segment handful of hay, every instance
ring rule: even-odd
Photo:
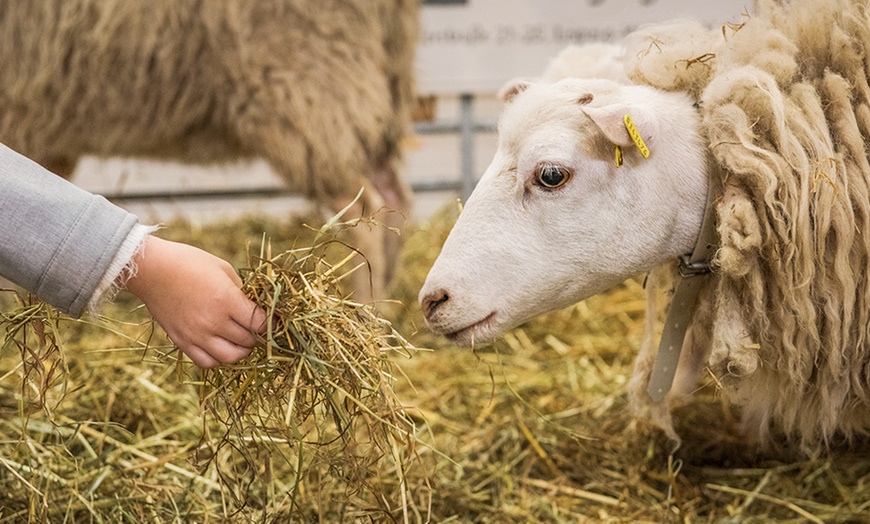
[[[415,427],[392,389],[393,375],[390,352],[410,357],[411,345],[371,308],[342,297],[339,282],[346,274],[340,272],[357,255],[354,251],[334,266],[328,262],[323,252],[330,242],[273,255],[266,240],[246,275],[242,291],[268,312],[267,333],[247,357],[238,364],[204,371],[201,397],[205,415],[214,417],[227,431],[213,440],[215,452],[228,445],[255,464],[258,451],[270,450],[267,462],[275,459],[274,451],[297,473],[286,493],[294,494],[305,470],[316,463],[325,464],[328,470],[346,481],[348,496],[373,487],[369,480],[376,473],[373,468],[385,457],[391,461],[399,493],[404,495],[404,469],[413,454]],[[387,513],[395,511],[383,496],[378,498]]]

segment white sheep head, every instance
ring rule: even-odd
[[[499,139],[497,153],[467,203],[419,294],[429,327],[460,345],[486,344],[518,324],[541,313],[566,306],[603,291],[636,274],[691,251],[699,231],[705,204],[707,183],[706,151],[699,134],[699,115],[686,95],[661,92],[645,86],[623,85],[607,80],[567,79],[555,83],[517,84],[501,90],[509,102],[499,120]],[[623,119],[630,114],[651,154],[645,159],[630,137]],[[622,167],[616,167],[615,151],[618,144],[624,156]]]

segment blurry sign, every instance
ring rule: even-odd
[[[678,18],[692,18],[710,26],[741,21],[741,14],[752,8],[755,0],[424,0],[421,15],[421,30],[417,61],[418,88],[420,92],[440,94],[463,93],[491,93],[497,91],[506,81],[516,77],[529,77],[541,74],[552,57],[569,44],[596,41],[615,41],[642,24]]]

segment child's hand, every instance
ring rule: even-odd
[[[127,281],[126,289],[141,299],[157,322],[162,326],[172,341],[200,367],[211,368],[223,363],[234,363],[247,355],[256,341],[256,332],[262,333],[265,328],[266,313],[252,302],[240,291],[241,281],[229,263],[207,252],[189,245],[148,236],[143,249],[134,257],[139,272]]]

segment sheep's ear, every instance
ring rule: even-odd
[[[497,95],[504,103],[510,103],[520,93],[526,90],[535,81],[525,78],[517,78],[507,82],[506,84],[502,86]]]
[[[626,125],[625,116],[629,115],[643,141],[648,143],[657,135],[658,123],[654,115],[648,110],[623,104],[613,104],[600,107],[583,106],[583,110],[611,143],[621,146],[630,146],[635,143]]]

